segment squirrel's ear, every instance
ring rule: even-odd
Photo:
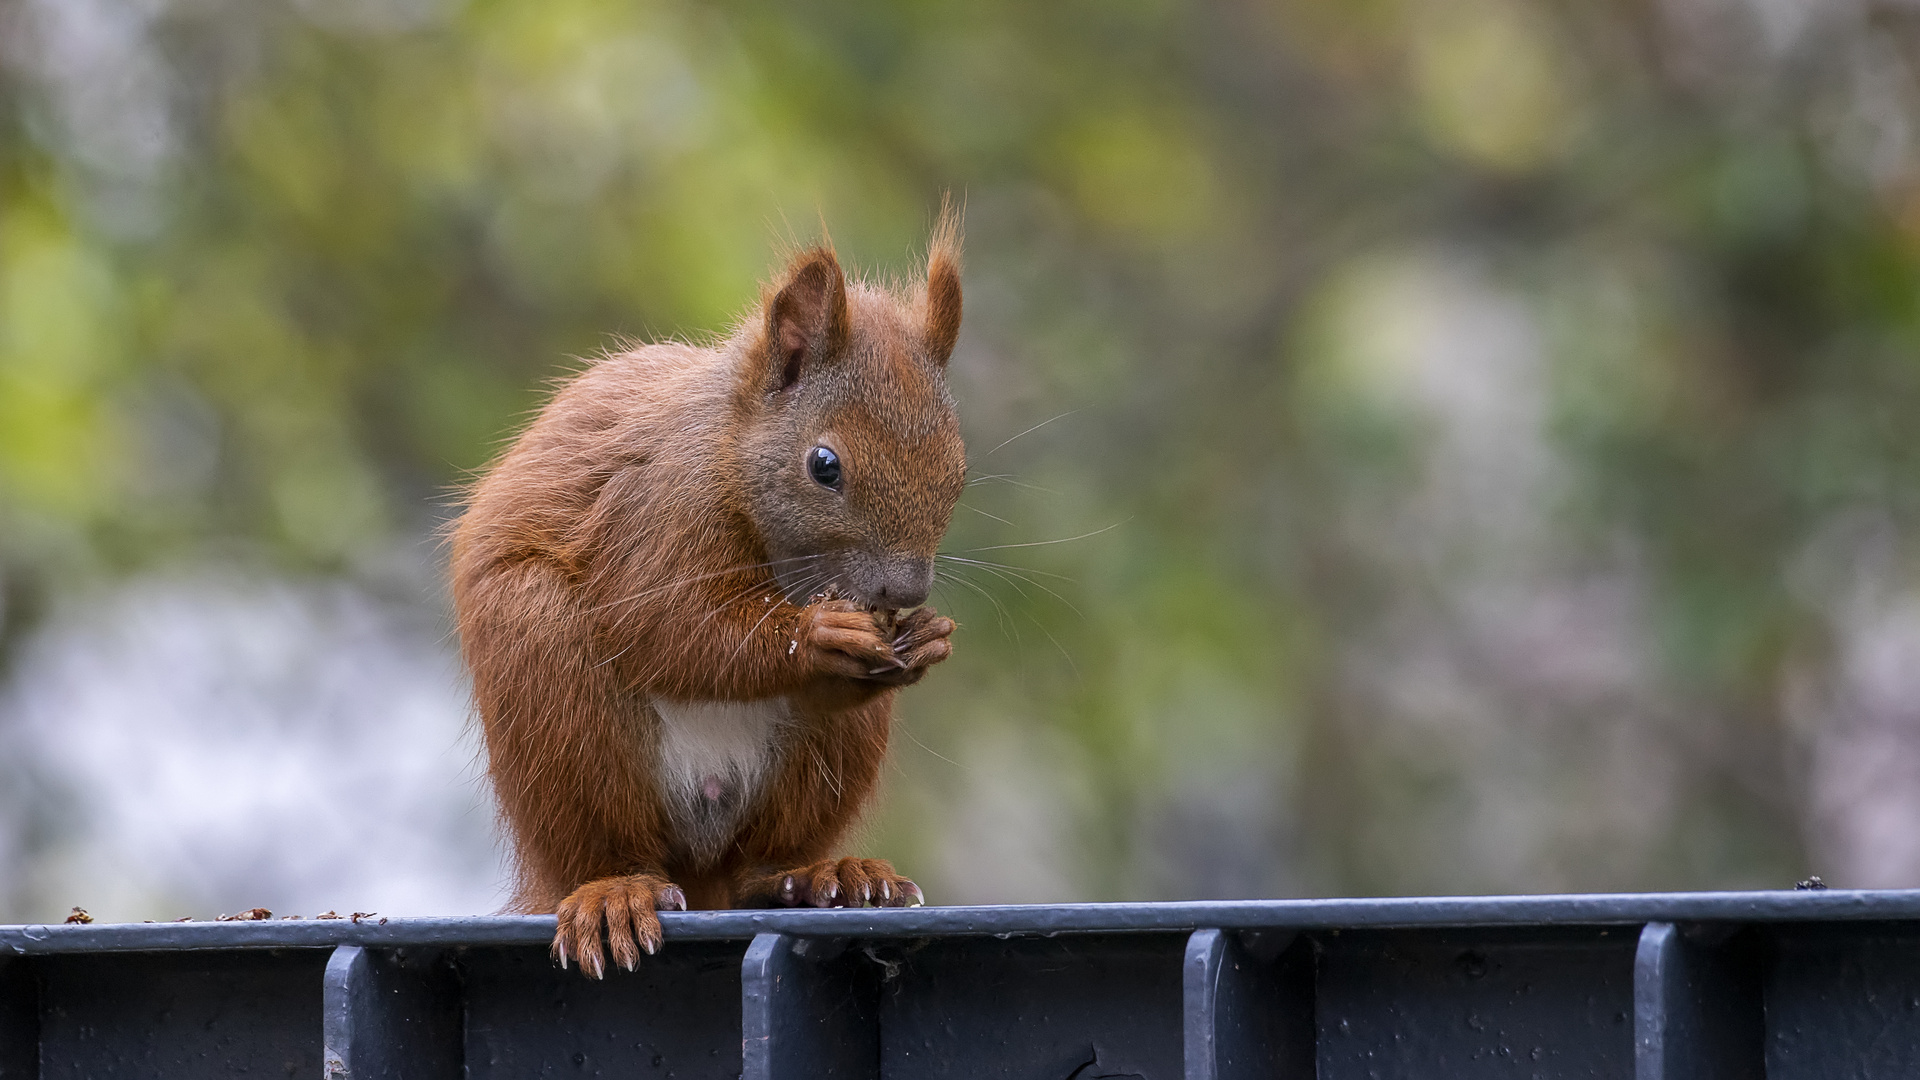
[[[770,365],[769,386],[776,391],[794,385],[809,360],[817,363],[843,350],[849,335],[849,319],[844,275],[833,253],[825,248],[808,251],[795,258],[786,274],[785,282],[767,306],[766,334]]]
[[[936,363],[942,367],[946,365],[956,344],[962,315],[962,295],[959,274],[959,216],[948,200],[943,198],[941,214],[930,244],[926,289],[926,324],[924,330],[927,349]]]

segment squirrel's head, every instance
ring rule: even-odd
[[[795,603],[825,591],[880,609],[908,608],[925,602],[933,582],[934,557],[965,484],[965,453],[944,372],[957,338],[962,308],[954,218],[945,214],[932,242],[925,281],[904,295],[887,288],[848,281],[831,249],[816,248],[797,255],[772,287],[749,333],[738,404],[748,415],[740,448],[750,514],[781,587]]]

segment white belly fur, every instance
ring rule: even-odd
[[[656,700],[651,703],[660,720],[657,766],[680,853],[698,864],[711,864],[733,839],[745,811],[754,804],[773,769],[782,732],[792,717],[789,705],[784,697],[747,702],[679,702]]]

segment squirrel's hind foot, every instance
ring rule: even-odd
[[[578,887],[560,903],[556,911],[556,932],[550,952],[563,969],[575,960],[588,978],[601,979],[605,974],[602,929],[614,963],[631,972],[637,967],[641,950],[652,956],[664,941],[656,910],[687,910],[687,900],[681,889],[658,874],[640,873],[594,880]]]
[[[924,894],[917,884],[900,874],[885,860],[845,858],[825,860],[787,871],[756,876],[746,883],[739,896],[740,906],[831,907],[904,907],[924,905]]]

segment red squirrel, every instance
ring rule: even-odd
[[[613,962],[630,970],[663,940],[656,911],[778,905],[918,905],[922,890],[885,861],[832,856],[872,793],[887,746],[895,694],[949,655],[954,623],[927,606],[936,551],[965,485],[965,452],[944,374],[961,321],[957,218],[943,209],[922,282],[901,289],[850,280],[827,245],[798,253],[731,335],[710,347],[661,342],[602,357],[563,385],[528,428],[471,490],[453,534],[453,594],[499,807],[518,866],[511,911],[557,914],[553,956],[598,979],[604,971],[602,933]]]

